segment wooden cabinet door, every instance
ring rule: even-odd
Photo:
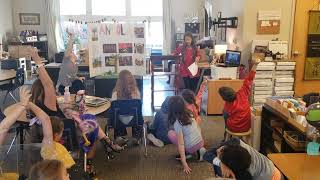
[[[312,92],[320,92],[320,80],[304,80],[304,72],[305,64],[307,49],[307,36],[308,32],[309,12],[311,10],[317,10],[319,6],[318,7],[319,1],[317,0],[296,0],[294,27],[292,47],[292,59],[296,61],[296,65],[295,86],[295,96],[301,96],[307,93]]]

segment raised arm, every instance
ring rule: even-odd
[[[53,136],[52,127],[51,123],[50,118],[44,111],[37,106],[31,102],[29,102],[28,108],[32,111],[41,122],[43,130],[43,143],[49,143],[53,141]]]
[[[0,146],[2,145],[6,137],[6,135],[11,126],[15,123],[18,118],[26,109],[28,105],[30,96],[31,96],[30,94],[25,87],[21,87],[23,88],[20,88],[20,101],[17,105],[15,109],[15,112],[7,115],[6,118],[1,121],[0,126]]]
[[[204,92],[205,88],[206,90],[207,82],[208,82],[207,78],[204,78],[204,79],[197,94],[195,98],[196,102],[197,106],[198,104],[199,110],[200,111],[202,96]]]
[[[44,88],[45,93],[44,104],[47,107],[51,110],[55,111],[57,110],[56,97],[54,85],[44,66],[44,65],[41,60],[42,60],[39,56],[36,48],[31,48],[30,47],[29,52],[32,58],[39,67],[38,69],[39,77]]]
[[[73,49],[73,45],[74,37],[72,33],[68,32],[69,36],[67,47],[65,54],[65,57],[69,57],[71,54]]]
[[[253,81],[255,77],[257,67],[260,62],[260,59],[255,59],[257,60],[253,60],[253,64],[254,64],[251,70],[245,80],[244,80],[242,88],[239,91],[239,93],[245,95],[245,96],[249,96],[250,94],[253,82]]]

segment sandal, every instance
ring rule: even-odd
[[[107,137],[104,138],[100,140],[103,145],[104,146],[106,150],[110,148],[111,150],[115,152],[120,153],[120,151],[124,150],[124,147],[123,146],[119,146],[119,145],[114,143]]]

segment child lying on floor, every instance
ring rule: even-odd
[[[169,107],[168,120],[169,126],[173,126],[175,130],[170,130],[168,133],[168,137],[173,144],[177,145],[178,151],[180,156],[179,158],[183,166],[185,174],[191,173],[191,169],[188,164],[186,160],[186,152],[190,155],[197,153],[199,161],[202,161],[203,154],[205,153],[204,142],[202,137],[200,128],[193,118],[192,113],[187,109],[184,101],[181,96],[172,96],[169,101]]]
[[[208,162],[213,164],[214,170],[217,175],[228,178],[235,178],[238,180],[281,180],[281,173],[267,157],[261,154],[252,147],[248,145],[239,139],[235,138],[231,138],[231,139],[225,142],[215,145],[211,149],[206,152],[203,158]]]

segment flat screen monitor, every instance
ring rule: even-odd
[[[226,52],[225,61],[225,65],[228,66],[232,67],[236,67],[240,66],[241,54],[241,53],[242,52],[238,51],[227,50]]]

